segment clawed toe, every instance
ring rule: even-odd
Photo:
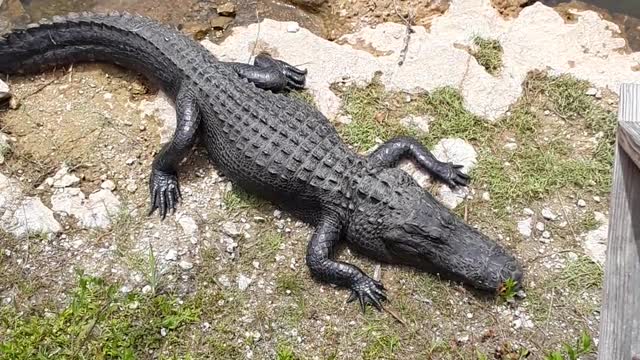
[[[162,220],[164,220],[168,212],[175,213],[177,204],[182,197],[178,181],[176,176],[159,171],[153,170],[150,176],[149,184],[150,194],[150,208],[148,212],[148,216],[152,215],[157,210],[158,210]]]
[[[361,309],[364,314],[367,305],[373,305],[377,310],[382,311],[383,309],[382,302],[387,300],[387,297],[384,291],[385,289],[381,283],[370,278],[366,278],[353,285],[351,289],[352,291],[346,303],[350,303],[358,299]]]

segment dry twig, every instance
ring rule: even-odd
[[[412,25],[414,18],[412,11],[409,11],[408,17],[401,15],[397,5],[396,0],[394,0],[394,9],[396,14],[405,22],[406,26],[404,41],[403,48],[401,49],[399,62],[397,64],[401,66],[405,61],[408,49],[410,37],[410,34],[414,33],[414,30],[412,29]]]

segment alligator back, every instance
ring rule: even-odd
[[[141,16],[115,13],[106,15],[84,13],[60,17],[11,32],[0,39],[0,73],[9,74],[40,71],[48,67],[91,61],[114,63],[139,72],[154,81],[174,99],[180,89],[186,87],[196,94],[201,112],[200,131],[211,159],[224,174],[241,187],[293,211],[304,209],[305,217],[315,217],[313,209],[320,211],[330,204],[346,206],[345,197],[352,175],[363,168],[363,159],[347,148],[324,115],[313,107],[295,98],[260,89],[248,81],[239,77],[231,67],[219,61],[201,45],[174,29]]]

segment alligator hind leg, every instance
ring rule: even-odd
[[[307,71],[299,69],[283,61],[274,59],[266,53],[262,53],[256,56],[253,65],[238,63],[227,63],[242,77],[255,84],[259,88],[276,92],[280,92],[284,90],[294,90],[303,89],[305,85]]]
[[[391,167],[396,166],[399,161],[404,158],[408,158],[414,160],[420,166],[432,174],[436,178],[452,187],[468,185],[470,179],[468,175],[464,174],[461,170],[463,166],[439,161],[435,157],[430,151],[415,139],[410,137],[397,137],[386,142],[368,156],[368,160],[371,165],[378,167]]]
[[[177,175],[178,165],[193,145],[196,139],[199,122],[199,110],[196,98],[191,91],[182,87],[178,94],[176,100],[177,125],[172,140],[163,146],[153,162],[149,182],[150,200],[151,204],[149,212],[150,216],[157,208],[164,221],[168,210],[175,212],[176,206],[181,196]]]
[[[313,277],[321,281],[330,283],[339,286],[350,288],[352,292],[348,300],[348,303],[358,299],[363,312],[366,304],[374,305],[378,310],[382,310],[382,301],[386,300],[386,295],[382,284],[366,275],[361,269],[351,264],[336,261],[331,259],[333,255],[334,250],[340,239],[340,228],[339,223],[336,219],[330,218],[326,218],[321,220],[312,237],[307,250],[306,261],[311,273]]]

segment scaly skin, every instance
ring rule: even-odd
[[[384,287],[354,265],[334,260],[334,251],[339,242],[344,241],[353,248],[382,262],[407,265],[441,274],[484,290],[496,290],[507,277],[520,282],[523,274],[515,259],[495,242],[466,224],[416,184],[410,176],[393,167],[402,157],[411,159],[438,179],[452,187],[467,185],[469,178],[460,171],[460,166],[438,161],[426,148],[412,138],[391,139],[367,158],[348,149],[324,115],[307,104],[280,93],[304,87],[306,72],[264,54],[257,56],[253,65],[221,62],[200,45],[175,30],[143,17],[117,13],[102,15],[84,13],[60,17],[21,29],[14,30],[0,40],[0,73],[9,74],[37,72],[49,67],[91,61],[115,63],[142,73],[164,90],[176,102],[177,128],[171,141],[164,146],[154,160],[149,179],[150,213],[158,210],[163,220],[168,211],[174,211],[181,197],[178,179],[178,165],[199,135],[203,138],[210,160],[235,184],[248,191],[269,200],[316,228],[308,247],[306,259],[311,273],[316,279],[352,289],[349,301],[358,299],[363,309],[369,303],[380,309],[386,297]]]

